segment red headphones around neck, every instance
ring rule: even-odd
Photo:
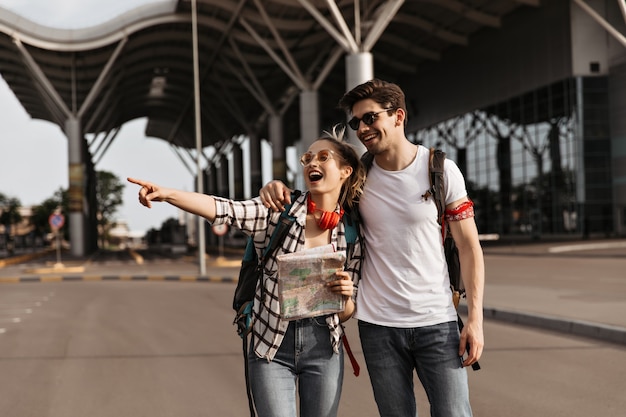
[[[326,211],[320,210],[316,208],[316,204],[311,200],[310,193],[307,197],[307,212],[313,214],[317,211],[322,212],[318,220],[316,217],[316,222],[319,227],[324,230],[328,230],[333,229],[337,226],[342,217],[344,213],[343,207],[341,208],[339,213],[332,211]]]

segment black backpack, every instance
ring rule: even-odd
[[[451,287],[453,294],[454,305],[458,308],[460,298],[465,298],[465,290],[460,273],[460,264],[457,247],[453,238],[445,222],[445,196],[444,171],[445,152],[438,149],[430,148],[429,166],[430,188],[423,196],[426,200],[431,194],[438,209],[438,222],[441,227],[444,249],[450,280]]]
[[[458,251],[454,239],[446,225],[445,220],[445,194],[444,171],[444,164],[446,153],[438,149],[430,148],[429,165],[429,171],[430,187],[422,197],[426,199],[432,196],[436,205],[438,213],[437,221],[441,225],[444,251],[448,269],[454,305],[457,310],[460,299],[465,297],[465,290],[461,276],[460,263]],[[361,158],[368,172],[373,162],[374,156],[367,151]],[[460,315],[457,314],[457,320],[460,332],[464,325]],[[472,366],[472,370],[479,370],[480,366],[477,361]],[[470,347],[467,343],[467,351],[469,352]]]

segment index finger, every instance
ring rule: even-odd
[[[135,184],[139,185],[144,186],[147,184],[146,182],[141,180],[129,177],[127,177],[127,181],[128,181]]]

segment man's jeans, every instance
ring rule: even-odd
[[[417,415],[413,378],[413,370],[415,369],[430,401],[432,417],[467,417],[472,415],[470,405],[467,373],[458,354],[459,334],[456,322],[449,322],[431,326],[415,328],[394,328],[381,326],[359,321],[359,332],[365,359],[379,412],[381,417],[413,417]]]
[[[275,358],[270,363],[266,359],[258,358],[251,349],[248,355],[251,387],[255,404],[259,417],[297,417],[296,397],[299,392],[300,417],[336,417],[342,388],[344,363],[342,348],[339,354],[334,354],[330,341],[330,333],[324,317],[315,318],[298,320],[291,322]]]

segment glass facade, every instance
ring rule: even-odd
[[[409,134],[409,139],[424,146],[441,148],[457,163],[465,176],[469,195],[475,203],[477,225],[481,234],[526,235],[536,238],[543,236],[587,235],[591,232],[605,232],[611,223],[610,160],[608,110],[608,95],[606,78],[595,77],[582,79],[567,79],[511,99],[482,108]]]

